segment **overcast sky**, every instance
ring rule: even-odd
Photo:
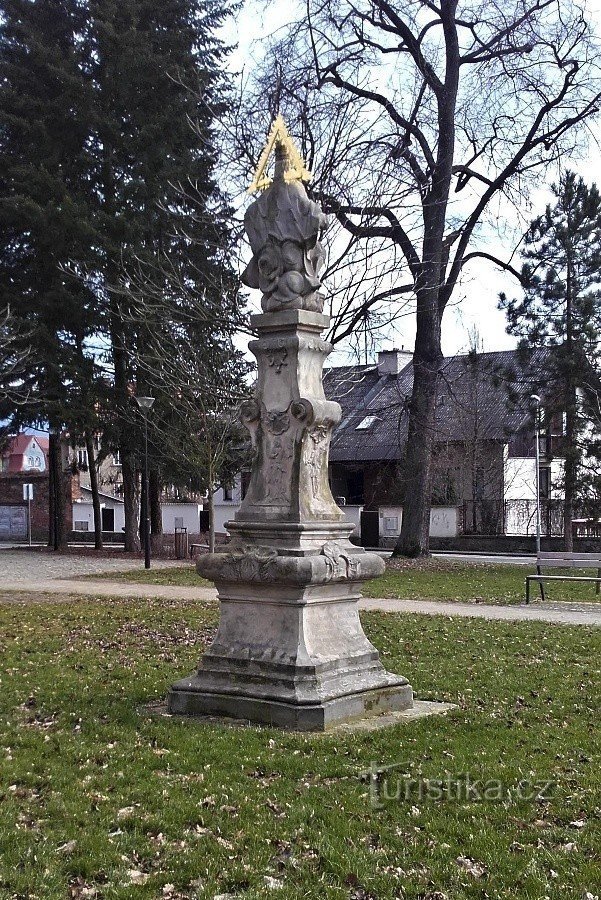
[[[517,295],[518,291],[515,281],[488,263],[474,263],[454,295],[443,321],[443,350],[446,356],[469,350],[469,332],[474,329],[478,331],[483,351],[508,349],[515,346],[515,340],[505,332],[505,315],[497,309],[499,291],[505,290],[509,294]],[[228,40],[239,45],[230,62],[233,71],[248,67],[262,35],[268,34],[285,22],[288,11],[284,3],[257,4],[248,0],[228,30]],[[581,174],[587,181],[600,180],[601,155],[597,141],[601,128],[599,123],[591,136],[589,148],[581,159],[567,159],[565,165]],[[404,316],[382,343],[382,349],[403,346],[412,349],[414,340],[414,317]],[[544,185],[530,197],[532,213],[526,213],[528,220],[543,211],[550,195],[547,187]],[[598,22],[601,15],[601,0],[587,0],[592,20]],[[340,353],[330,356],[330,362],[339,364],[346,361]],[[503,254],[506,259],[511,249]],[[555,180],[551,175],[549,181]]]

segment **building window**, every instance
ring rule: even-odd
[[[540,485],[540,496],[544,499],[549,499],[551,494],[551,471],[549,467],[542,467],[539,469]]]
[[[113,452],[112,457],[112,462],[113,466],[121,466],[121,459],[120,450],[117,450]]]
[[[223,496],[225,501],[233,501],[233,486],[230,484],[226,484],[222,486],[223,492]]]
[[[369,415],[362,419],[356,427],[356,430],[366,430],[370,428],[378,419],[378,417],[374,415]]]
[[[74,520],[74,531],[87,532],[89,529],[89,524],[87,520]]]
[[[87,468],[88,464],[88,460],[87,451],[85,448],[77,448],[77,464],[79,468]]]

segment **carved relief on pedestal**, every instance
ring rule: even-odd
[[[289,503],[291,498],[292,464],[294,456],[294,436],[290,431],[290,418],[289,409],[282,411],[265,411],[264,419],[265,423],[265,455],[268,462],[264,475],[266,488],[265,499],[271,501],[279,503]]]
[[[349,554],[347,549],[334,542],[328,542],[323,545],[322,553],[326,561],[326,581],[343,580],[360,577],[361,564],[358,558]]]
[[[321,490],[323,475],[327,468],[327,453],[329,444],[330,430],[326,425],[319,425],[312,429],[308,434],[306,444],[307,449],[305,454],[304,461],[307,468],[309,479],[314,496],[318,496]]]
[[[262,546],[243,546],[238,553],[220,554],[219,565],[219,577],[225,580],[247,582],[270,581],[273,576],[273,564],[277,557],[277,553],[274,549]]]
[[[274,368],[276,374],[280,374],[283,367],[288,366],[287,356],[288,358],[288,350],[286,346],[279,346],[269,349],[266,355],[268,366]]]

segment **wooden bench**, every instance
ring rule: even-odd
[[[190,558],[194,559],[196,550],[206,549],[207,550],[209,549],[208,544],[192,543],[189,548]]]
[[[526,576],[526,603],[530,603],[530,582],[539,582],[542,600],[545,601],[544,586],[544,581],[573,581],[594,582],[596,586],[596,593],[599,594],[601,590],[601,553],[583,553],[559,551],[561,552],[542,552],[537,555],[537,574]],[[587,576],[555,575],[544,575],[541,571],[542,568],[597,568],[597,577]]]

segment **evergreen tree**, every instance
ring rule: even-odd
[[[140,394],[148,391],[139,361],[144,359],[146,347],[160,326],[149,307],[139,316],[132,315],[132,294],[157,293],[177,307],[188,290],[207,296],[207,307],[213,308],[223,297],[224,278],[230,288],[234,278],[226,254],[231,244],[227,223],[229,213],[213,177],[216,160],[214,130],[226,102],[224,77],[219,67],[225,51],[214,33],[228,13],[228,5],[210,0],[119,0],[89,0],[88,57],[94,92],[94,127],[89,149],[96,187],[96,225],[101,238],[102,263],[99,274],[114,373],[115,409],[118,417],[115,438],[121,450],[124,486],[126,549],[137,547],[136,430],[130,427],[134,413],[130,393],[134,382]],[[221,301],[221,322],[227,318],[227,305]]]
[[[595,183],[590,187],[572,172],[566,172],[552,188],[556,203],[548,205],[544,214],[533,221],[527,233],[522,274],[523,298],[510,300],[502,293],[499,306],[507,313],[509,333],[518,336],[522,347],[550,346],[555,348],[549,380],[554,387],[547,395],[555,395],[555,402],[549,401],[547,413],[561,411],[565,415],[564,520],[565,547],[569,551],[573,548],[572,522],[582,460],[582,443],[585,424],[578,402],[579,389],[587,388],[590,373],[598,367],[599,339],[601,331],[601,304],[598,289],[601,260],[601,198]]]
[[[77,0],[4,0],[0,28],[0,310],[11,309],[16,320],[27,326],[16,329],[26,336],[21,351],[30,354],[23,384],[30,402],[13,410],[13,426],[35,422],[48,425],[51,431],[50,460],[53,544],[58,547],[66,542],[64,477],[60,455],[60,434],[64,426],[85,415],[89,404],[78,408],[74,401],[73,386],[85,384],[89,371],[82,371],[82,356],[86,358],[85,341],[93,327],[94,296],[84,284],[63,271],[73,258],[86,263],[92,239],[84,187],[86,176],[85,145],[89,129],[87,117],[91,97],[82,66],[82,35],[85,25],[85,9]]]
[[[51,476],[55,488],[52,515],[55,543],[65,541],[59,436],[66,426],[72,439],[91,441],[93,433],[102,427],[109,445],[122,451],[127,550],[137,547],[137,472],[140,460],[132,392],[145,393],[151,381],[158,385],[156,415],[166,418],[171,396],[160,389],[161,369],[148,367],[152,338],[183,318],[190,297],[202,297],[201,314],[184,326],[206,358],[224,359],[223,351],[238,320],[237,279],[230,264],[230,211],[215,180],[215,131],[227,104],[226,82],[220,67],[225,49],[214,34],[228,14],[227,4],[203,0],[5,0],[0,28],[0,274],[2,281],[1,310],[10,306],[19,320],[28,322],[31,359],[24,387],[33,402],[26,421],[47,423],[51,431]],[[92,337],[106,339],[107,360],[90,350]],[[133,313],[132,298],[158,297]],[[112,368],[111,397],[107,396],[103,366]],[[96,540],[101,541],[99,503],[95,490]],[[15,424],[26,424],[24,415],[14,415]]]

